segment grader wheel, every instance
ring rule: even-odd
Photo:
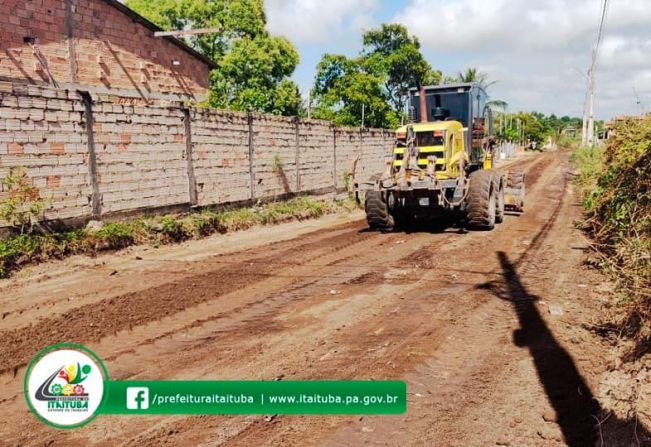
[[[370,190],[366,192],[365,203],[365,208],[368,225],[371,229],[384,230],[392,230],[395,224],[394,220],[389,211],[386,201],[382,192],[374,190]]]
[[[519,169],[510,170],[507,175],[507,181],[505,193],[506,195],[506,208],[512,210],[520,212],[524,212],[525,182],[525,174],[523,170]]]
[[[504,221],[505,211],[505,191],[504,178],[502,174],[494,170],[494,180],[493,187],[496,194],[496,223],[501,223]]]
[[[470,175],[469,189],[467,199],[467,224],[470,229],[475,230],[491,230],[495,228],[497,209],[497,193],[493,187],[493,173],[489,170],[479,170]]]

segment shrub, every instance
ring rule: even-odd
[[[651,253],[651,115],[643,119],[627,119],[616,124],[613,134],[598,161],[581,151],[574,158],[581,171],[585,173],[586,183],[592,186],[584,201],[587,213],[586,228],[598,244],[605,258],[607,267],[617,279],[620,307],[624,311],[615,316],[616,323],[625,334],[637,340],[636,356],[651,347]]]
[[[294,219],[304,219],[318,217],[326,213],[342,209],[350,211],[352,208],[343,205],[347,202],[331,204],[306,197],[300,197],[289,201],[273,203],[254,208],[242,208],[218,212],[206,210],[181,216],[167,216],[151,219],[136,219],[131,221],[107,223],[97,230],[78,229],[62,233],[41,235],[35,234],[20,234],[0,240],[0,277],[5,277],[24,264],[40,262],[52,258],[62,258],[71,254],[84,253],[94,254],[99,251],[121,249],[137,243],[150,243],[157,246],[161,243],[170,243],[209,235],[217,232],[221,233],[246,229],[256,225],[277,223]]]
[[[95,243],[92,245],[95,250],[110,249],[117,249],[124,248],[134,243],[131,226],[127,223],[120,222],[106,223],[98,230],[90,233],[90,241]]]
[[[16,168],[11,168],[1,182],[2,186],[2,192],[6,193],[7,197],[0,203],[0,217],[18,230],[20,234],[31,233],[34,227],[41,218],[44,205],[43,201],[40,197],[40,193],[38,188],[32,184],[25,171],[21,166]]]

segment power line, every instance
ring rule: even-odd
[[[594,73],[596,66],[598,51],[602,38],[604,27],[608,4],[608,0],[604,0],[602,9],[601,14],[600,22],[598,30],[597,39],[595,44],[592,59],[591,69]]]
[[[586,101],[587,103],[584,112],[582,134],[582,145],[587,145],[592,146],[594,142],[594,78],[598,57],[598,53],[603,34],[608,5],[608,0],[603,0],[597,37],[593,47],[591,65],[588,74]]]

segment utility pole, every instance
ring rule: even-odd
[[[642,113],[643,114],[647,113],[644,105],[640,98],[639,94],[634,84],[633,88],[633,92],[636,100],[636,106],[637,104],[640,108]]]
[[[587,105],[584,112],[582,134],[582,145],[592,147],[594,144],[594,87],[595,85],[594,78],[597,61],[598,52],[603,33],[608,2],[608,0],[603,0],[603,4],[601,12],[601,17],[596,40],[593,48],[591,65],[588,72],[587,87]]]

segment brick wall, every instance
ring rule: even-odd
[[[219,113],[207,110],[194,109],[191,116],[191,130],[193,153],[193,165],[197,184],[198,200],[200,205],[232,202],[246,200],[251,198],[248,141],[248,122],[246,114],[237,112],[225,113]]]
[[[176,94],[198,99],[206,94],[209,83],[209,68],[207,64],[168,40],[153,37],[153,31],[104,0],[4,0],[0,9],[0,78],[40,83],[75,84],[97,87],[104,90],[128,91],[142,97],[151,97],[159,93]],[[36,37],[36,44],[33,48],[22,40],[26,36]],[[66,1],[70,2],[70,14],[66,15]],[[175,67],[171,60],[178,60],[181,64]],[[68,39],[68,31],[72,30],[72,40]]]
[[[90,215],[90,185],[88,165],[87,138],[83,121],[84,106],[76,93],[63,90],[44,89],[39,87],[5,83],[0,82],[0,178],[4,178],[9,167],[25,167],[34,185],[40,188],[42,198],[46,201],[48,209],[47,218],[70,218]],[[4,198],[0,191],[0,199]]]
[[[93,105],[95,151],[97,158],[97,180],[101,197],[102,211],[108,213],[132,209],[151,208],[188,202],[188,175],[185,157],[185,143],[184,118],[182,110],[178,107],[127,105],[111,102],[102,102]]]
[[[382,171],[384,158],[393,143],[393,136],[389,131],[334,127],[330,122],[194,108],[184,109],[180,101],[146,101],[101,94],[92,94],[85,99],[76,91],[0,81],[0,177],[4,178],[8,168],[22,166],[33,183],[38,186],[47,206],[45,217],[49,219],[87,218],[93,215],[93,201],[95,197],[100,216],[174,206],[225,204],[253,199],[268,199],[293,193],[333,191],[344,187],[344,175],[351,170],[352,161],[359,153],[358,176],[362,181]],[[0,192],[0,201],[7,193]],[[96,156],[93,166],[91,152]]]

